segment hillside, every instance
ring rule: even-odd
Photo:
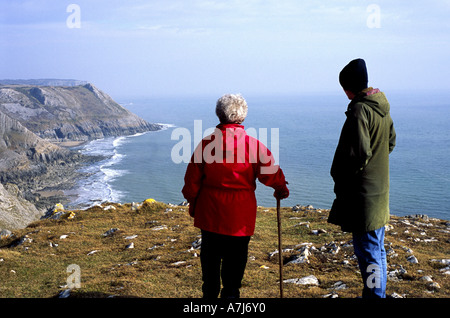
[[[62,185],[66,179],[68,172],[75,169],[74,163],[80,160],[80,155],[53,144],[37,136],[16,120],[11,118],[0,111],[0,219],[0,228],[20,228],[39,218],[43,214],[39,206],[46,203],[37,202],[38,198],[36,191],[49,187]]]
[[[87,83],[83,85],[65,86],[46,86],[17,84],[13,85],[0,85],[0,111],[19,122],[38,136],[51,142],[84,141],[112,136],[128,135],[143,132],[161,129],[160,125],[146,122],[117,103],[108,95],[91,84]]]
[[[27,228],[4,234],[0,244],[0,298],[47,298],[58,297],[81,298],[104,298],[108,297],[127,298],[201,298],[200,231],[194,227],[186,206],[167,204],[147,200],[138,204],[126,204],[110,203],[79,211],[55,210],[48,214],[46,219],[32,223]],[[338,227],[327,223],[328,211],[296,206],[292,208],[282,207],[283,273],[285,298],[355,298],[361,294],[362,284],[349,233],[342,233]],[[388,279],[387,293],[390,298],[450,298],[450,244],[449,240],[450,222],[418,215],[410,217],[393,217],[387,229],[385,242],[388,254]],[[256,233],[252,238],[249,248],[249,259],[241,291],[242,298],[279,298],[279,278],[277,248],[277,225],[275,208],[258,207]]]
[[[91,84],[72,80],[30,80],[28,81],[0,81],[0,229],[14,229],[24,227],[41,216],[53,204],[65,200],[62,190],[70,189],[80,176],[79,169],[84,165],[100,159],[86,156],[62,146],[72,145],[110,136],[120,136],[158,130],[162,127],[157,124],[151,124],[119,105],[106,94]],[[57,86],[45,86],[51,83]]]

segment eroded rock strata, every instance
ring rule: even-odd
[[[64,196],[60,189],[69,189],[80,176],[79,167],[101,158],[86,157],[77,152],[61,146],[75,142],[79,143],[111,136],[120,136],[159,130],[161,125],[149,123],[118,104],[108,95],[88,82],[81,85],[63,86],[51,86],[15,84],[0,85],[0,228],[19,228],[25,226],[34,220],[57,201],[64,201]]]

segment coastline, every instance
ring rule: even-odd
[[[120,149],[123,145],[129,144],[133,142],[131,138],[141,136],[147,132],[131,135],[110,137],[92,140],[85,142],[73,142],[74,148],[83,153],[83,147],[89,148],[94,153],[103,153],[103,157],[91,163],[87,163],[83,168],[90,167],[99,173],[106,169],[111,179],[105,180],[98,180],[99,183],[104,182],[103,186],[109,195],[105,196],[101,201],[99,196],[93,196],[76,205],[71,208],[88,208],[103,202],[107,202],[124,203],[146,199],[142,195],[131,199],[127,195],[121,196],[122,191],[127,191],[127,183],[121,184],[112,182],[117,178],[121,178],[130,172],[123,169],[123,165],[128,166],[128,162],[132,155],[131,153],[126,153]],[[412,210],[407,213],[399,213],[395,210],[391,208],[390,215],[394,217],[404,217],[422,215],[426,215],[431,218],[435,218],[445,220],[450,220],[448,215],[442,214],[437,216],[435,213],[427,213],[427,211],[422,209]],[[313,205],[316,209],[327,210],[332,206],[311,203],[300,199],[296,202],[282,203],[282,206],[289,208],[301,203],[303,205]],[[67,198],[66,205],[72,201],[76,201],[81,196],[77,191],[78,186],[76,184],[73,188],[63,190]],[[149,196],[168,204],[176,204],[184,200],[184,198],[177,199],[161,197],[151,191]],[[95,143],[102,141],[110,140],[110,147],[105,154],[104,149],[97,149]],[[169,184],[178,189],[178,186],[171,181],[160,178],[152,182],[164,187]],[[91,169],[91,172],[80,175],[77,181],[82,181],[89,177],[95,177]],[[259,186],[257,190],[267,191],[267,196],[271,198],[272,194],[270,189]],[[157,123],[163,127],[176,127],[175,125]],[[259,203],[260,206],[273,206],[264,202]],[[84,194],[90,195],[89,191],[83,191]],[[120,199],[115,200],[110,197],[120,197]],[[124,178],[124,180],[135,179],[132,177],[128,178]],[[293,194],[294,202],[296,195],[294,190]],[[100,177],[98,174],[97,178],[105,178],[105,176]],[[143,182],[141,187],[146,187]],[[265,195],[266,193],[261,193],[258,195]],[[119,195],[112,195],[117,192]],[[116,160],[112,163],[114,157]],[[160,129],[165,131],[166,128]],[[180,180],[183,180],[181,175]]]
[[[28,83],[5,85],[0,86],[0,115],[2,139],[0,143],[1,160],[0,177],[2,184],[6,186],[3,192],[1,209],[0,228],[7,228],[27,226],[29,221],[21,216],[30,215],[37,219],[40,213],[52,208],[55,203],[66,203],[75,198],[64,193],[76,188],[80,180],[96,172],[85,168],[105,159],[105,154],[101,152],[87,155],[81,152],[86,144],[96,139],[139,134],[163,129],[161,125],[150,123],[119,105],[108,95],[89,83],[78,84],[72,86],[44,85],[40,82],[37,86]],[[23,201],[25,205],[18,204]],[[112,168],[109,173],[114,173]]]
[[[64,144],[71,149],[79,152],[82,156],[95,159],[81,166],[75,171],[76,175],[72,186],[61,190],[59,194],[63,193],[65,204],[72,209],[86,209],[104,202],[118,202],[121,192],[113,189],[110,182],[125,172],[114,169],[113,166],[121,162],[124,155],[118,152],[118,147],[122,146],[130,138],[141,136],[150,132],[141,132],[130,135],[109,136],[104,138],[89,140],[85,142],[68,142]]]
[[[65,148],[73,148],[82,146],[90,142],[91,141],[88,140],[84,141],[70,141],[52,142],[52,143],[58,146]]]

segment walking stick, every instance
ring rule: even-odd
[[[281,232],[281,226],[280,207],[280,198],[277,198],[277,213],[278,233],[278,241],[279,261],[279,269],[280,289],[280,298],[283,298],[283,277],[282,272],[283,266],[282,255],[282,251]]]

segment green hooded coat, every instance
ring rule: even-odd
[[[367,232],[383,227],[389,220],[389,155],[395,147],[396,135],[390,113],[390,106],[384,94],[377,89],[369,88],[363,91],[350,102],[346,114],[347,118],[344,124],[331,168],[331,175],[335,183],[334,191],[336,196],[331,209],[328,222],[339,225],[344,232]]]

